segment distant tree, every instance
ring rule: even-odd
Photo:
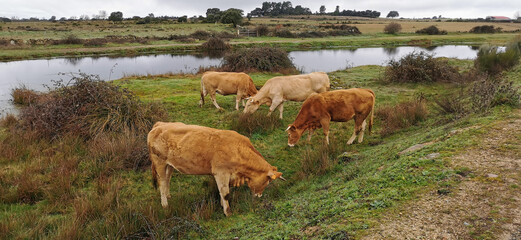
[[[71,16],[71,18],[70,16],[68,20],[70,21],[74,21],[77,20],[77,16]]]
[[[391,11],[387,14],[387,18],[392,18],[399,17],[399,13],[396,11]]]
[[[219,21],[221,18],[222,11],[218,8],[208,8],[206,12],[206,21],[210,23],[214,23]]]
[[[54,22],[56,21],[56,16],[51,16],[51,19],[50,17],[49,21]]]
[[[84,14],[82,15],[80,15],[79,20],[85,20],[86,21],[90,19],[90,17],[88,15]]]
[[[241,24],[243,19],[242,14],[243,16],[243,10],[232,8],[230,8],[222,13],[221,19],[221,23],[228,24],[230,23],[234,25],[232,26],[235,27],[240,24]]]
[[[384,33],[391,34],[395,34],[401,31],[402,30],[402,26],[400,24],[392,22],[384,27]]]
[[[186,15],[184,16],[180,17],[176,20],[181,23],[183,22],[187,22],[187,16]]]
[[[65,21],[68,20],[64,17],[62,17],[58,20],[61,21]]]
[[[514,19],[519,20],[521,20],[521,12],[520,11],[516,11],[516,13],[514,15]]]
[[[249,13],[249,14],[254,17],[260,17],[264,15],[264,13],[262,9],[260,8],[256,8]]]
[[[333,11],[333,15],[340,15],[340,10],[338,5],[337,5],[334,12]]]
[[[319,10],[320,14],[325,14],[326,10],[326,9],[325,5],[321,5]]]
[[[109,21],[117,22],[121,22],[123,19],[123,13],[119,11],[115,11],[117,12],[111,12],[110,16],[108,18]]]

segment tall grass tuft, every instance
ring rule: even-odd
[[[376,110],[376,115],[379,119],[382,124],[382,129],[380,133],[383,137],[391,134],[401,129],[409,127],[415,125],[420,122],[427,118],[428,113],[424,99],[421,98],[416,100],[411,101],[407,101],[401,102],[396,105],[392,106],[385,106],[381,107]]]
[[[458,69],[450,65],[447,60],[438,59],[427,53],[422,51],[423,52],[413,52],[405,56],[398,60],[393,59],[388,62],[388,66],[385,70],[385,75],[384,79],[390,82],[410,83],[427,82],[450,82],[459,80],[460,76]]]
[[[315,176],[320,176],[326,173],[336,164],[338,156],[342,153],[342,143],[339,143],[336,138],[329,136],[331,137],[329,145],[324,142],[317,146],[313,146],[307,145],[304,150],[302,154],[300,170],[297,173],[298,178],[302,179],[309,178]]]
[[[263,47],[259,48],[241,49],[226,55],[223,60],[222,69],[223,71],[240,72],[249,72],[254,71],[269,72],[292,71],[296,71],[295,67],[289,58],[287,52],[278,48]]]
[[[35,103],[38,99],[39,95],[36,91],[28,89],[26,86],[21,86],[16,88],[12,89],[11,94],[12,100],[14,104],[23,105],[27,105]]]
[[[166,111],[158,104],[146,104],[142,102],[127,90],[100,80],[97,76],[80,73],[73,76],[69,84],[62,81],[56,81],[53,88],[35,103],[21,110],[20,117],[25,128],[37,132],[39,136],[52,139],[68,133],[80,136],[86,139],[92,138],[104,132],[122,132],[128,129],[145,134],[155,122],[166,118]]]
[[[230,123],[230,129],[234,130],[242,134],[247,136],[251,136],[254,134],[265,134],[271,132],[278,127],[282,126],[282,121],[278,118],[277,114],[272,114],[271,116],[267,116],[263,113],[257,112],[250,114],[236,113],[232,113],[230,117],[232,119]]]

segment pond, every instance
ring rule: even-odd
[[[2,79],[0,83],[0,116],[14,109],[10,101],[11,89],[22,86],[39,91],[48,89],[43,85],[52,85],[51,81],[62,79],[67,80],[71,77],[62,74],[83,72],[89,74],[99,75],[102,80],[112,80],[131,75],[139,75],[173,73],[196,73],[200,67],[218,66],[222,59],[200,55],[179,55],[163,54],[161,55],[151,55],[132,57],[95,57],[73,58],[57,58],[41,60],[29,60],[0,63],[0,75]],[[289,55],[296,67],[304,73],[319,71],[329,72],[362,65],[384,65],[391,59],[397,59],[411,52],[426,51],[438,57],[444,57],[464,59],[472,59],[476,57],[477,51],[476,47],[447,45],[427,48],[405,46],[407,47],[385,48],[381,47],[350,49],[333,49],[306,51],[292,51]]]

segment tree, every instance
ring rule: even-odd
[[[333,15],[337,15],[335,16],[340,15],[340,13],[339,6],[337,5],[334,12],[333,11]]]
[[[391,11],[387,14],[387,18],[392,18],[399,17],[399,13],[396,11]]]
[[[233,24],[233,27],[235,27],[240,24],[241,24],[243,19],[242,14],[243,16],[243,10],[232,8],[230,8],[222,13],[221,19],[221,23],[227,24],[229,23]]]
[[[206,21],[210,23],[214,23],[219,21],[221,17],[222,11],[218,8],[208,8],[206,12]]]
[[[100,10],[98,16],[99,14],[99,19],[103,19],[102,20],[107,18],[107,12],[104,10]]]
[[[325,14],[326,10],[326,9],[325,5],[321,5],[319,10],[320,14]]]
[[[183,22],[187,22],[187,16],[186,15],[184,16],[180,17],[176,20],[181,23]]]
[[[119,21],[120,23],[123,19],[123,13],[119,11],[115,11],[117,12],[111,12],[110,16],[108,18],[109,21],[113,21],[114,22]]]
[[[516,11],[516,13],[514,15],[514,19],[519,20],[521,20],[521,12],[520,11]]]
[[[51,16],[51,19],[50,17],[49,21],[54,22],[56,21],[56,16]]]

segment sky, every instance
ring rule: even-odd
[[[231,8],[240,8],[246,13],[260,6],[267,0],[200,0],[196,1],[178,0],[0,0],[0,17],[8,17],[27,18],[34,17],[47,19],[52,16],[69,18],[73,16],[78,17],[85,14],[91,17],[102,9],[109,14],[115,11],[121,11],[125,17],[139,16],[143,17],[151,13],[157,16],[186,16],[205,15],[207,8],[217,8],[224,10]],[[299,5],[310,8],[311,12],[317,12],[321,5],[325,5],[327,12],[332,12],[338,4],[341,10],[375,10],[381,12],[381,17],[385,17],[389,11],[394,10],[399,12],[400,17],[411,18],[419,18],[439,16],[450,18],[484,18],[488,16],[506,16],[512,18],[521,11],[521,1],[517,0],[403,0],[390,1],[386,0],[362,0],[340,1],[324,0],[320,1],[312,0],[291,0],[293,7]],[[278,1],[270,0],[270,2],[280,2]]]

